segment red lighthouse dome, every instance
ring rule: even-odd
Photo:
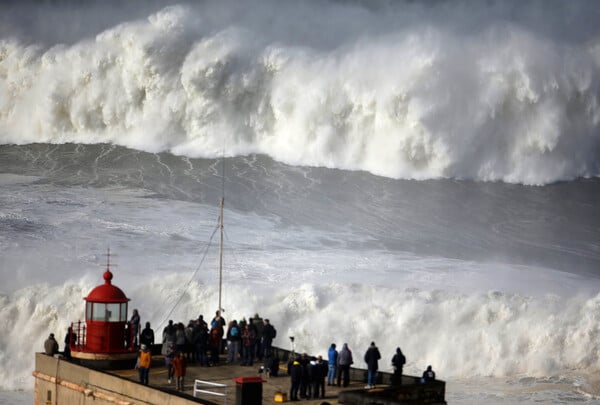
[[[108,267],[102,276],[105,281],[105,283],[94,288],[88,295],[85,299],[88,302],[98,302],[117,303],[121,303],[129,301],[129,300],[124,293],[119,287],[112,285],[111,281],[113,277],[112,271],[111,273]]]

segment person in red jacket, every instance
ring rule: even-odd
[[[173,366],[174,374],[176,381],[176,389],[180,391],[184,391],[184,379],[186,374],[187,364],[187,360],[183,352],[178,352],[173,361]]]

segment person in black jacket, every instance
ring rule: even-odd
[[[77,341],[77,336],[73,330],[71,326],[69,326],[64,340],[65,346],[64,353],[64,357],[68,360],[72,359],[71,358],[71,351],[70,349],[72,345],[76,345]]]
[[[423,382],[431,382],[435,381],[435,373],[432,369],[432,367],[430,364],[425,371],[423,373],[422,378]]]
[[[392,378],[392,385],[401,385],[402,383],[403,366],[406,362],[406,358],[399,347],[396,349],[396,353],[393,357],[391,361],[393,368],[394,372]]]
[[[321,398],[325,398],[325,378],[327,377],[328,369],[328,364],[322,360],[322,356],[319,355],[315,361],[311,362],[310,371],[311,375],[311,379],[313,386],[312,390],[313,398],[315,399],[319,398],[319,393]]]
[[[368,380],[367,384],[366,389],[370,389],[375,387],[375,381],[378,369],[378,361],[381,357],[380,353],[377,347],[373,341],[370,346],[366,352],[363,360],[367,363],[368,371]]]
[[[262,338],[262,343],[264,352],[264,356],[272,355],[272,346],[273,340],[276,336],[276,330],[270,323],[269,319],[264,319],[263,323],[264,323]]]
[[[303,368],[297,358],[292,360],[288,364],[288,373],[290,376],[291,383],[290,394],[290,401],[299,401],[298,395],[298,391],[303,377]]]
[[[141,344],[145,344],[149,347],[150,347],[154,344],[155,340],[154,332],[152,328],[150,322],[146,322],[145,327],[142,331],[140,337],[140,342]]]

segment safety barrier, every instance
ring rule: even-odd
[[[194,383],[193,394],[194,398],[199,396],[196,394],[200,394],[222,398],[223,398],[225,405],[227,404],[228,386],[224,384],[217,383],[196,379]],[[216,390],[222,390],[222,392],[214,391]]]

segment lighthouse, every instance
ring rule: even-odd
[[[110,252],[109,250],[106,270],[103,275],[104,283],[93,288],[85,299],[85,322],[78,321],[71,324],[72,329],[76,336],[70,343],[71,357],[76,361],[92,364],[96,367],[114,367],[121,363],[127,368],[137,356],[137,349],[133,344],[133,337],[127,323],[128,315],[128,304],[130,300],[120,288],[112,284],[113,274],[110,270]]]

